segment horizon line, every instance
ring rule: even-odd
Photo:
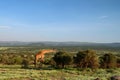
[[[0,41],[1,42],[35,42],[33,43],[42,42],[75,42],[88,43],[120,43],[120,42],[90,42],[84,41],[86,42],[82,41]]]

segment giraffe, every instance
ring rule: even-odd
[[[44,49],[40,51],[35,55],[35,67],[38,61],[39,59],[41,63],[42,61],[43,63],[45,54],[53,52],[56,52],[56,50],[52,49]]]

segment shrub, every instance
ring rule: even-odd
[[[102,59],[101,62],[101,66],[103,66],[103,68],[115,68],[117,64],[117,60],[116,56],[110,53],[104,55],[100,58]]]
[[[45,58],[43,64],[48,65],[50,64],[50,59],[47,58],[46,60]]]
[[[22,59],[21,56],[16,56],[14,59],[14,64],[21,64],[22,63]]]
[[[28,68],[29,64],[29,61],[26,59],[25,58],[22,62],[22,68]]]
[[[117,67],[120,68],[120,57],[118,57],[117,60]]]
[[[77,67],[84,68],[92,68],[92,69],[100,67],[99,66],[99,62],[98,57],[95,51],[91,50],[85,50],[87,51],[82,51],[78,52],[74,58],[74,63],[75,63]]]
[[[54,55],[53,59],[55,62],[57,67],[62,68],[66,67],[65,66],[65,65],[69,65],[72,61],[72,58],[68,53],[64,52],[60,52],[62,51],[58,52]]]
[[[10,62],[9,57],[10,56],[3,54],[5,55],[1,55],[0,58],[1,58],[0,61],[2,64],[8,64]]]

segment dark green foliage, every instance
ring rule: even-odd
[[[29,64],[29,60],[25,59],[22,61],[22,68],[28,68]]]
[[[11,61],[8,55],[6,54],[0,54],[0,63],[3,64],[8,64],[12,62],[13,63],[14,62],[12,58],[11,57]]]
[[[56,65],[56,62],[52,59],[54,58],[51,59],[49,64],[53,67],[57,66]]]
[[[77,66],[82,68],[82,62],[85,57],[86,54],[83,53],[83,51],[79,51],[76,55],[76,57],[74,57],[74,62],[76,65]]]
[[[15,64],[19,64],[20,65],[22,63],[23,59],[28,59],[31,65],[32,63],[33,65],[34,60],[34,56],[32,54],[26,55],[24,56],[20,54],[11,53],[7,53],[5,54],[0,54],[0,63],[3,64],[11,65]]]
[[[98,56],[97,56],[95,51],[89,50],[85,50],[87,51],[82,51],[78,52],[74,58],[74,63],[75,63],[77,67],[84,68],[93,68],[91,69],[98,68],[99,67],[99,63]]]
[[[16,56],[14,59],[14,64],[21,64],[23,60],[21,56]]]
[[[117,67],[120,68],[120,57],[118,57],[117,60]]]
[[[106,68],[115,68],[117,64],[117,60],[116,56],[110,53],[103,55],[101,59],[102,59],[101,62],[101,67]]]
[[[62,51],[58,52],[54,55],[53,59],[55,62],[57,67],[62,68],[66,67],[65,66],[65,65],[69,65],[72,61],[72,58],[68,53],[64,52],[60,52]]]
[[[45,59],[43,63],[47,65],[49,65],[51,61],[52,60],[48,58],[46,59]]]

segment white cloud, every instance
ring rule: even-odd
[[[108,18],[108,16],[100,16],[99,19],[104,19]]]
[[[0,29],[10,29],[12,27],[8,26],[0,26]]]

